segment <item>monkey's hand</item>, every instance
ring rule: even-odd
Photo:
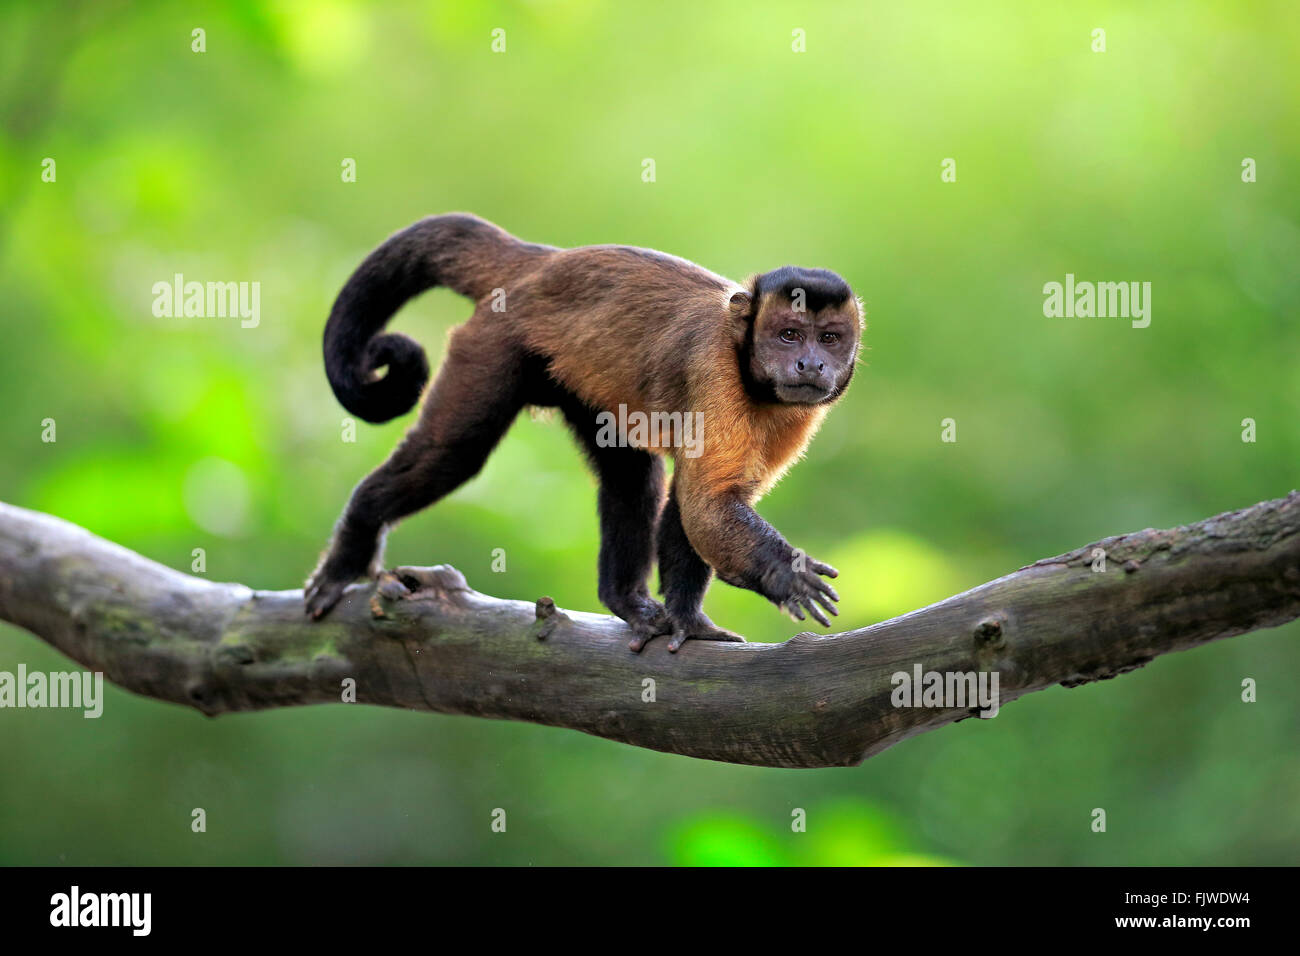
[[[603,598],[604,603],[629,625],[634,634],[629,646],[632,651],[640,652],[647,642],[655,637],[671,633],[673,629],[673,625],[664,606],[652,598],[642,589],[629,595],[621,595],[607,600]]]
[[[805,621],[805,611],[824,626],[831,626],[826,613],[836,617],[839,613],[835,604],[840,598],[836,590],[822,577],[837,578],[839,572],[831,566],[805,556],[800,561],[777,565],[764,575],[764,593],[780,607],[797,620]],[[796,571],[795,563],[803,565]]]
[[[746,643],[746,638],[717,626],[704,613],[699,613],[686,620],[674,622],[667,648],[669,652],[676,653],[687,640],[697,640]],[[638,653],[645,642],[638,644],[634,642],[630,648]]]

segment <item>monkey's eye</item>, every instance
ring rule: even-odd
[[[798,342],[800,338],[800,334],[797,330],[790,328],[782,330],[779,337],[782,341],[791,344]]]
[[[839,333],[829,332],[825,332],[820,337],[820,341],[825,344],[833,344],[839,341],[840,337]]]

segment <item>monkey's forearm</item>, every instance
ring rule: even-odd
[[[785,598],[778,587],[781,570],[793,567],[795,551],[786,539],[739,497],[728,495],[708,502],[706,507],[691,509],[695,514],[685,516],[687,536],[695,549],[714,569],[720,579],[732,585],[756,591],[778,604]]]
[[[691,545],[725,582],[760,593],[799,620],[804,620],[805,612],[824,625],[830,624],[825,612],[835,615],[839,595],[821,576],[837,577],[837,570],[797,551],[740,496],[728,495],[708,500],[704,509],[694,509],[684,523]]]

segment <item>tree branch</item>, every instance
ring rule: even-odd
[[[785,767],[851,766],[912,735],[973,715],[976,708],[899,708],[891,704],[894,672],[997,671],[1002,702],[1060,683],[1069,686],[1118,675],[1163,654],[1254,629],[1279,625],[1300,616],[1300,492],[1289,495],[1177,529],[1122,535],[1033,565],[927,608],[860,630],[825,636],[802,633],[779,645],[690,642],[673,656],[659,638],[638,656],[626,649],[630,633],[621,621],[607,616],[558,610],[546,597],[534,605],[480,595],[451,567],[399,569],[376,585],[355,585],[324,622],[305,620],[299,591],[265,592],[184,575],[55,518],[0,503],[0,618],[25,628],[88,668],[135,693],[192,706],[207,714],[340,701],[344,679],[354,678],[359,703],[535,722],[569,728],[643,747],[735,763]],[[654,702],[643,701],[644,679],[655,680]],[[1105,551],[1105,571],[1093,570],[1096,547]]]

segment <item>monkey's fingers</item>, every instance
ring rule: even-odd
[[[819,595],[813,595],[814,599],[832,616],[838,616],[838,609],[834,602],[825,596]]]
[[[836,589],[824,581],[818,580],[816,583],[816,592],[819,596],[824,596],[833,602],[837,602],[841,599]]]
[[[832,566],[809,558],[810,569],[819,574],[834,578],[838,577],[839,571]]]
[[[668,635],[674,632],[670,623],[665,624],[667,620],[666,611],[661,621],[658,616],[648,623],[643,623],[633,627],[634,636],[629,642],[628,646],[631,651],[638,653],[643,650],[647,643],[655,637]]]
[[[809,592],[816,596],[824,595],[832,601],[838,602],[840,597],[835,589],[827,582],[818,577],[810,571],[804,573],[802,580]]]
[[[815,619],[825,626],[829,626],[830,622],[826,615],[838,616],[838,608],[834,605],[839,596],[824,582],[810,573],[806,573],[796,586],[794,593],[788,600],[788,608],[796,620],[803,620],[803,608],[807,610]]]
[[[669,652],[676,653],[687,640],[698,640],[722,642],[733,642],[746,643],[744,636],[713,626],[706,629],[702,629],[694,633],[690,633],[680,630],[674,632],[667,646]]]
[[[811,597],[804,597],[803,602],[809,612],[818,622],[824,626],[830,626],[830,621],[813,600]]]

